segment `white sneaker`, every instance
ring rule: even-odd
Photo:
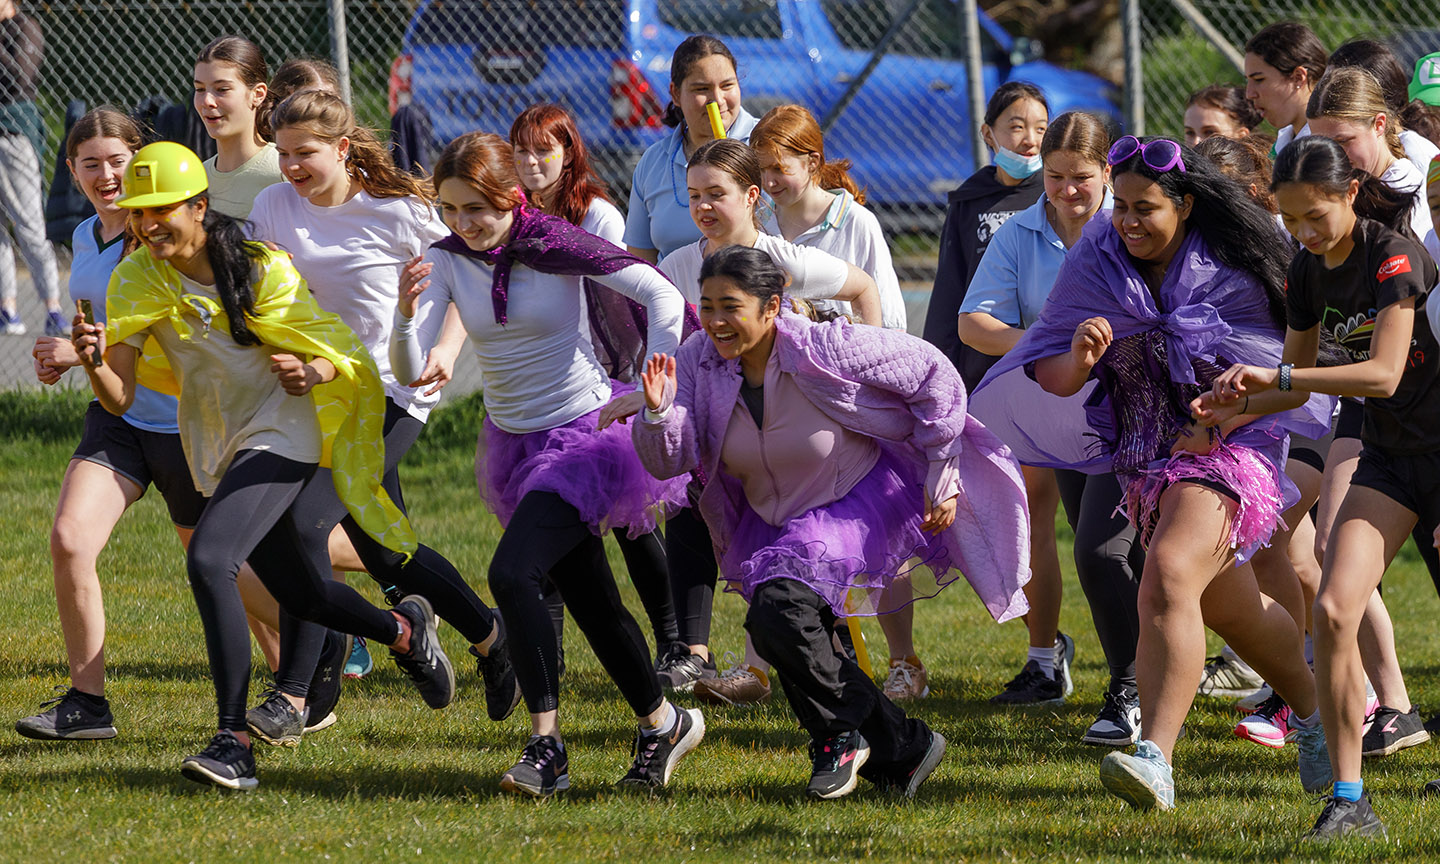
[[[914,666],[904,659],[891,659],[889,672],[882,688],[883,694],[893,702],[911,701],[926,698],[929,694],[927,670],[922,666]]]
[[[1265,684],[1261,676],[1239,658],[1229,647],[1224,646],[1220,655],[1211,658],[1207,661],[1201,681],[1197,688],[1197,695],[1206,696],[1239,698],[1248,696]]]

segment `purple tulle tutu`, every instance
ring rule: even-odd
[[[1266,545],[1274,531],[1283,527],[1282,515],[1285,508],[1281,487],[1272,464],[1250,447],[1228,446],[1223,443],[1211,453],[1204,455],[1182,452],[1154,464],[1142,474],[1129,480],[1125,495],[1124,509],[1138,533],[1141,544],[1147,548],[1159,519],[1160,499],[1166,489],[1174,483],[1199,480],[1217,483],[1229,489],[1238,503],[1231,522],[1228,544],[1239,552],[1239,561],[1247,560],[1261,545]]]
[[[506,433],[486,417],[477,441],[476,475],[480,498],[505,527],[522,498],[531,491],[553,492],[575,507],[594,533],[601,534],[623,527],[632,539],[654,530],[669,510],[686,504],[686,477],[658,481],[645,470],[636,456],[629,426],[616,423],[604,430],[597,430],[599,409],[567,424],[547,430],[521,434]],[[633,390],[633,386],[616,384],[615,396]]]
[[[801,581],[821,595],[838,615],[873,615],[890,613],[916,599],[930,598],[961,576],[943,537],[922,532],[924,480],[905,462],[884,448],[873,469],[843,497],[826,506],[814,508],[780,526],[771,526],[746,505],[719,568],[728,590],[739,593],[748,601],[759,584],[784,577]],[[914,592],[891,599],[883,589],[902,576],[909,577]]]

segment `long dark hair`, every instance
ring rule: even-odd
[[[1359,190],[1352,208],[1357,215],[1374,220],[1399,233],[1415,238],[1410,226],[1410,214],[1416,203],[1416,196],[1412,193],[1394,189],[1366,171],[1353,167],[1342,147],[1332,139],[1319,136],[1308,136],[1293,142],[1279,153],[1272,170],[1271,191],[1287,183],[1301,183],[1317,187],[1329,195],[1338,197],[1346,194],[1352,181],[1359,181]]]
[[[728,60],[733,69],[738,70],[735,58],[724,42],[713,36],[701,34],[688,37],[682,41],[673,53],[670,70],[671,84],[678,90],[697,62],[709,56],[722,56]],[[665,125],[677,128],[683,120],[683,112],[673,100],[667,106],[663,118]]]
[[[244,85],[251,88],[267,83],[267,96],[256,110],[255,119],[255,132],[265,140],[270,142],[273,138],[269,123],[269,114],[276,103],[274,96],[268,92],[268,71],[261,49],[253,42],[239,35],[226,35],[217,38],[202,48],[196,59],[195,64],[210,62],[225,63],[234,67]]]
[[[1249,192],[1253,189],[1252,198],[1272,215],[1278,212],[1271,186],[1271,161],[1268,154],[1268,147],[1256,140],[1256,136],[1247,136],[1242,139],[1231,139],[1215,136],[1198,143],[1195,149],[1201,155],[1209,159],[1220,171],[1233,179]]]
[[[251,346],[260,344],[260,339],[250,330],[247,318],[255,315],[255,300],[252,285],[254,266],[265,257],[266,249],[263,245],[247,239],[243,222],[222,213],[210,204],[208,192],[203,192],[186,202],[192,206],[202,199],[208,203],[202,225],[206,235],[206,253],[215,277],[216,290],[228,318],[231,336],[240,345]]]
[[[1274,23],[1258,31],[1245,45],[1244,53],[1252,53],[1287,77],[1291,76],[1296,68],[1305,68],[1307,75],[1307,83],[1312,87],[1326,71],[1329,59],[1326,50],[1312,29],[1304,24],[1288,20]]]
[[[512,123],[509,136],[512,149],[519,146],[542,147],[552,142],[564,150],[564,166],[557,182],[544,201],[534,192],[529,193],[532,202],[546,212],[578,225],[585,217],[593,200],[597,198],[609,202],[604,183],[595,172],[586,147],[573,118],[562,106],[552,103],[542,103],[527,108]]]
[[[1404,127],[1432,140],[1440,135],[1440,119],[1429,105],[1422,101],[1409,99],[1409,75],[1401,65],[1392,50],[1384,42],[1368,39],[1355,39],[1341,45],[1330,56],[1330,68],[1357,67],[1369,72],[1379,83],[1387,105],[1399,118]]]
[[[1272,319],[1283,328],[1286,321],[1284,290],[1290,253],[1276,229],[1274,217],[1251,198],[1247,191],[1193,149],[1177,142],[1186,171],[1157,171],[1145,163],[1140,151],[1112,167],[1112,179],[1127,173],[1135,173],[1154,182],[1177,207],[1182,205],[1186,194],[1192,197],[1192,209],[1185,222],[1187,230],[1199,231],[1211,254],[1228,266],[1251,273],[1260,281],[1265,290]],[[1145,143],[1157,139],[1147,136]]]

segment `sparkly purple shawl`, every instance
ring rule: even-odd
[[[1067,256],[1040,317],[1026,332],[1018,344],[993,367],[971,397],[970,412],[1010,447],[1021,463],[1043,467],[1076,469],[1089,473],[1109,473],[1117,425],[1109,394],[1097,389],[1093,380],[1077,395],[1063,398],[1047,392],[1025,373],[1028,363],[1069,352],[1076,326],[1092,316],[1106,317],[1116,340],[1157,328],[1164,334],[1170,378],[1176,383],[1197,384],[1191,360],[1274,366],[1280,361],[1284,332],[1270,317],[1265,291],[1253,275],[1231,268],[1212,256],[1198,231],[1190,231],[1166,274],[1159,293],[1166,312],[1160,310],[1111,223],[1091,221]],[[1299,409],[1263,417],[1230,433],[1227,442],[1273,452],[1288,433],[1319,438],[1329,428],[1333,399],[1317,394]]]
[[[577,276],[612,273],[636,264],[655,266],[558,217],[523,204],[514,210],[509,242],[486,251],[475,251],[455,232],[432,245],[442,250],[478,260],[493,266],[492,301],[496,324],[506,324],[510,272],[515,261],[541,273]],[[635,380],[647,354],[645,344],[649,316],[639,303],[587,278],[584,282],[593,347],[611,377],[623,381]],[[687,302],[682,323],[681,340],[699,329],[698,316]]]

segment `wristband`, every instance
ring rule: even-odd
[[[1278,390],[1286,392],[1291,391],[1291,375],[1293,367],[1293,363],[1280,363],[1279,368]]]

